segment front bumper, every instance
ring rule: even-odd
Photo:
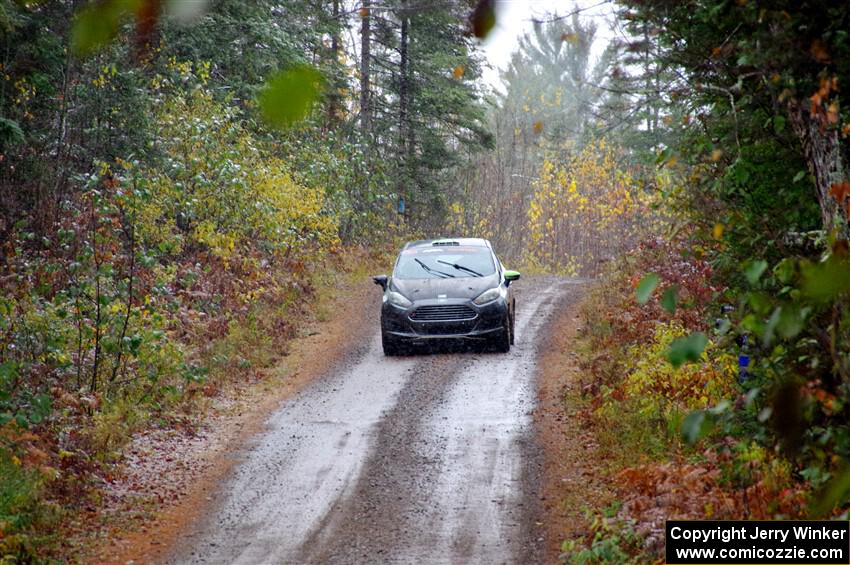
[[[471,300],[461,299],[435,299],[418,301],[408,308],[404,309],[385,302],[382,304],[381,327],[386,336],[405,341],[422,341],[453,339],[482,340],[503,329],[508,315],[508,303],[503,297],[481,306],[475,305]],[[464,306],[470,313],[453,318],[451,314],[439,315],[440,309],[451,312],[464,310]],[[421,313],[426,311],[437,312],[429,319],[422,319]]]

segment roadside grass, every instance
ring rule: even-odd
[[[397,242],[381,246],[339,248],[314,263],[308,271],[280,279],[279,290],[247,303],[244,311],[226,318],[203,316],[203,307],[179,312],[181,336],[175,335],[157,345],[159,349],[151,360],[165,376],[156,381],[139,380],[120,383],[128,393],[114,396],[90,396],[81,400],[66,394],[56,395],[51,418],[33,429],[34,434],[9,422],[0,445],[0,561],[29,562],[76,559],[110,532],[136,528],[154,514],[155,504],[143,498],[119,511],[126,515],[98,515],[103,504],[102,485],[120,479],[123,451],[136,434],[152,429],[192,429],[198,425],[209,411],[239,404],[219,399],[237,398],[253,389],[272,391],[299,369],[287,361],[292,340],[309,334],[316,323],[331,321],[338,313],[338,306],[369,276],[389,269]],[[57,445],[56,436],[73,437],[73,448],[67,451]],[[29,458],[27,450],[36,446],[43,456]],[[20,440],[32,436],[38,440]]]
[[[92,455],[99,461],[106,464],[117,462],[120,458],[120,452],[135,432],[152,424],[152,415],[148,407],[131,402],[126,399],[119,398],[108,403],[103,411],[95,412],[91,418],[90,427],[83,431],[87,436]]]
[[[332,318],[334,305],[337,299],[355,284],[362,281],[370,280],[371,275],[388,274],[392,268],[395,255],[403,244],[401,240],[397,238],[392,242],[383,246],[363,247],[351,247],[344,256],[335,257],[333,267],[318,270],[314,275],[313,279],[316,296],[312,313],[313,318],[320,322],[325,322]]]
[[[55,472],[52,468],[43,470],[22,460],[28,457],[23,453],[16,453],[14,449],[0,446],[0,553],[3,563],[28,562],[41,546],[55,541],[48,532],[57,525],[62,515],[57,507],[42,500],[45,485]],[[9,428],[3,435],[8,436]]]
[[[589,529],[593,532],[593,537],[589,544],[585,544],[582,540],[565,540],[561,547],[565,561],[578,565],[592,565],[600,563],[629,564],[640,564],[645,563],[641,549],[642,539],[629,524],[615,524],[615,518],[620,509],[619,503],[615,503],[596,512],[588,510]]]

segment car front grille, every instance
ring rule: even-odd
[[[413,311],[410,315],[410,319],[416,321],[450,321],[469,320],[474,319],[477,315],[476,311],[472,308],[466,305],[435,305],[433,306],[422,306]]]

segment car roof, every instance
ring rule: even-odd
[[[445,246],[478,246],[492,249],[490,242],[482,238],[437,238],[435,239],[419,240],[408,242],[403,248],[403,250],[418,247]]]

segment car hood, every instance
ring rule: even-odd
[[[480,277],[413,279],[400,279],[393,277],[391,281],[391,288],[402,294],[412,301],[441,298],[454,299],[473,299],[486,290],[497,286],[499,282],[498,274],[494,274],[488,276]]]

